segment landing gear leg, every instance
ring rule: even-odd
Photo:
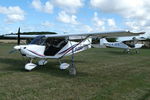
[[[33,61],[32,57],[30,60],[30,63],[34,62]]]
[[[138,54],[140,52],[136,49],[135,48],[135,53]]]
[[[40,60],[38,61],[38,65],[42,66],[47,64],[47,60],[45,59]]]

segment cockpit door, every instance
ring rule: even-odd
[[[67,43],[67,41],[63,38],[47,38],[47,40],[45,42],[45,46],[46,46],[44,54],[47,56],[53,56],[57,54]]]

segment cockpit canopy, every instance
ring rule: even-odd
[[[32,40],[30,44],[43,45],[45,45],[45,42],[47,38],[44,36],[37,36],[36,38]]]
[[[47,56],[53,56],[61,50],[68,42],[66,38],[57,38],[51,37],[40,36],[36,37],[36,38],[32,40],[30,44],[33,44],[45,46],[45,50],[44,54]]]
[[[38,36],[30,42],[30,44],[43,45],[47,45],[48,44],[53,45],[57,45],[63,42],[67,42],[68,41],[64,38],[56,38],[52,37],[54,38],[51,37],[39,36]]]

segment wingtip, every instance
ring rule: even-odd
[[[137,32],[131,31],[133,32],[129,31],[128,32],[135,34],[145,34],[147,32]]]

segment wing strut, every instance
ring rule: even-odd
[[[75,55],[74,48],[78,45],[75,46],[72,48],[72,52],[71,65],[69,68],[69,73],[70,75],[74,75],[75,77],[76,73],[76,67],[74,61],[74,53]],[[79,45],[80,44],[90,36],[89,34],[85,39],[81,40],[78,44]],[[73,46],[72,43],[71,46]]]
[[[69,68],[69,73],[70,75],[74,75],[75,77],[76,73],[76,67],[74,61],[74,49],[73,47],[72,52],[71,65]],[[72,45],[72,44],[71,43],[71,45]]]

